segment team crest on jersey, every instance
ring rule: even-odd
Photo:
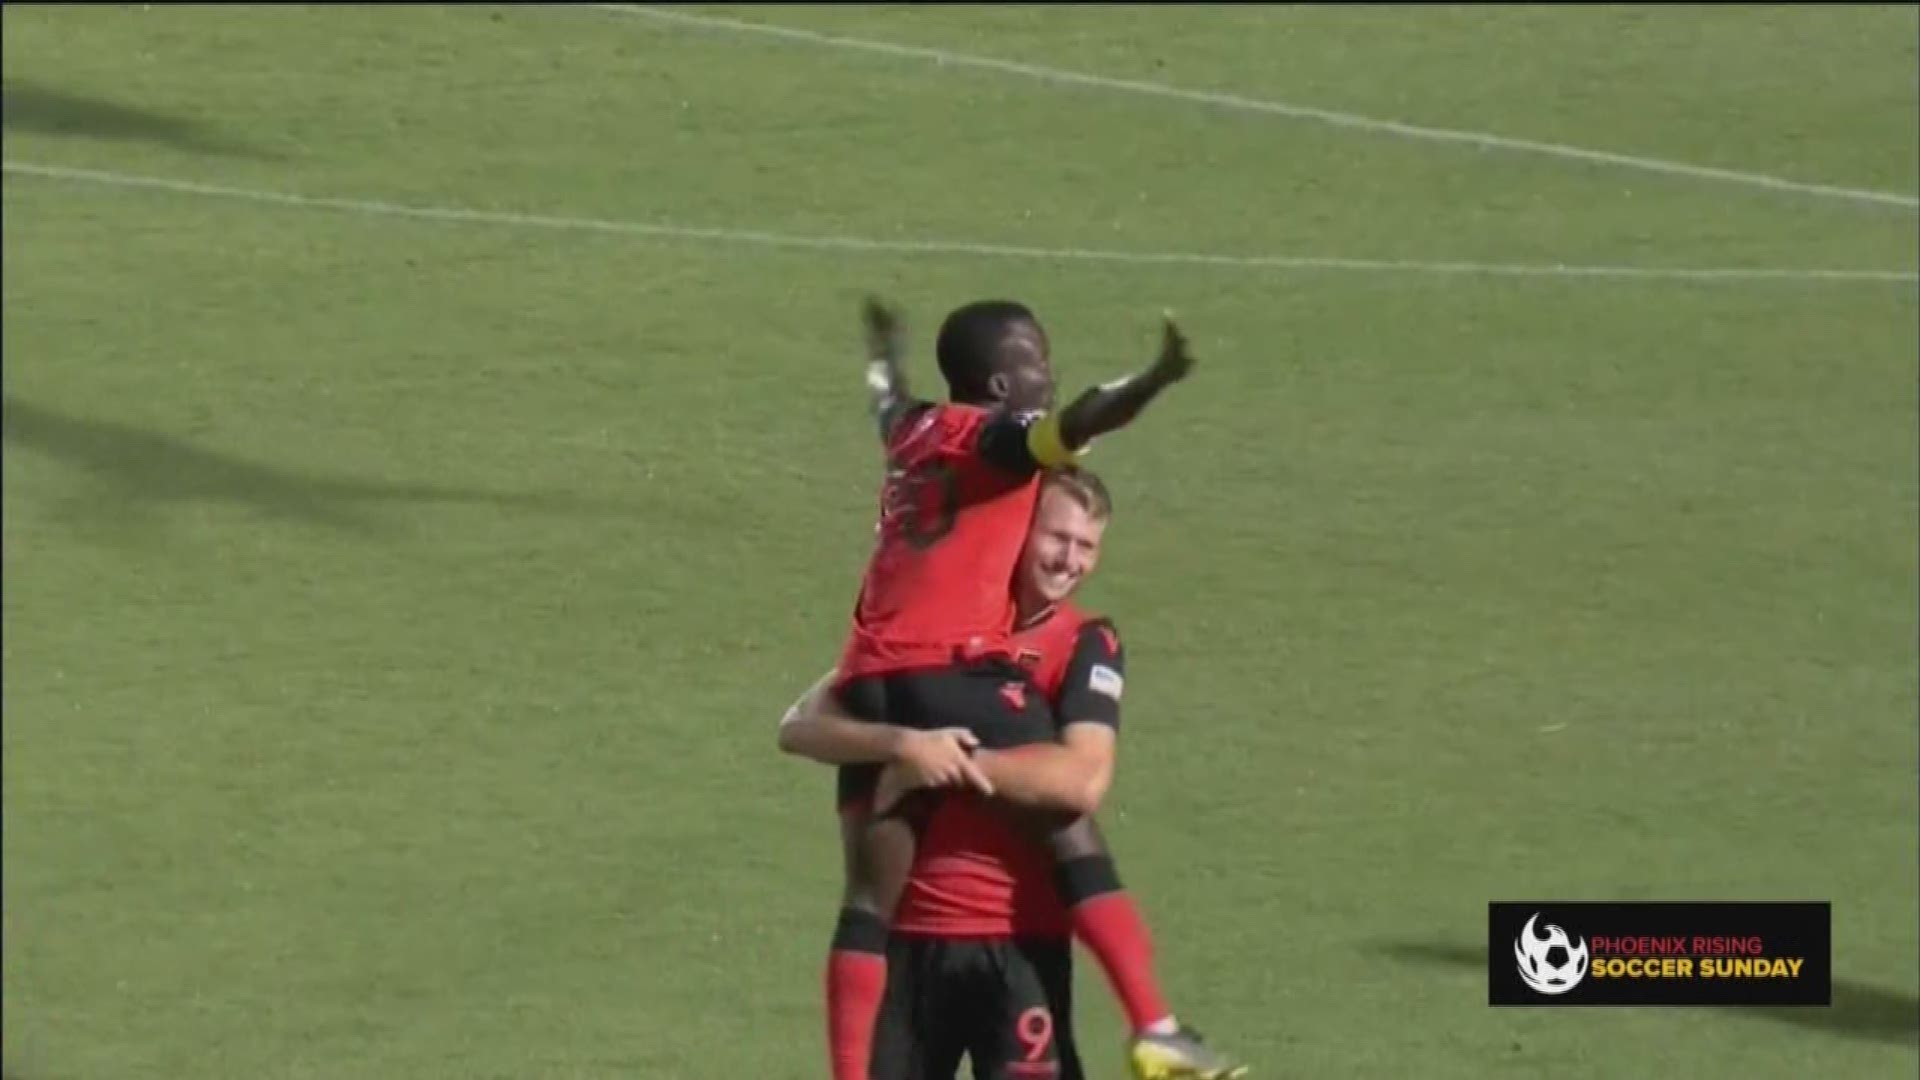
[[[1089,670],[1088,681],[1089,689],[1118,701],[1122,696],[1124,680],[1120,673],[1109,666],[1096,664]]]
[[[1027,668],[1037,668],[1043,659],[1043,654],[1040,650],[1028,647],[1020,647],[1016,653],[1016,662]]]
[[[1024,685],[1016,682],[1004,683],[1000,690],[1001,697],[1014,711],[1023,711],[1026,707],[1026,694]]]

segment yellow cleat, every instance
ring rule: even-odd
[[[1248,1074],[1249,1068],[1230,1059],[1206,1046],[1199,1032],[1183,1026],[1173,1033],[1164,1035],[1139,1035],[1129,1044],[1128,1055],[1135,1080],[1238,1080]]]

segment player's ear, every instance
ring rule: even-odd
[[[996,372],[987,379],[986,387],[992,400],[999,401],[1004,401],[1009,397],[1011,388],[1011,378],[1004,372]]]

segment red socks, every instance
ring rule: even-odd
[[[830,954],[826,978],[828,1013],[828,1040],[833,1080],[867,1080],[875,1030],[886,987],[887,963],[884,955],[857,951],[835,950]]]
[[[1130,896],[1124,892],[1105,892],[1071,908],[1074,933],[1098,960],[1122,1004],[1133,1030],[1137,1032],[1172,1015],[1153,972],[1152,944],[1148,928]]]
[[[826,970],[827,1034],[833,1080],[868,1080],[879,1015],[887,989],[887,924],[871,912],[850,906],[842,908],[837,921]]]

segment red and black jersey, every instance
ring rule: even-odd
[[[888,436],[888,471],[881,490],[877,545],[865,573],[848,640],[838,666],[842,680],[941,666],[1010,653],[1014,612],[1009,589],[1039,493],[1038,469],[1029,435],[1041,414],[1009,414],[961,404],[926,404],[897,419]]]
[[[973,938],[1067,935],[1071,925],[1055,888],[1051,854],[1014,830],[1007,820],[977,797],[953,794],[940,804],[920,838],[915,865],[895,915],[894,930],[907,935]],[[1016,658],[1031,670],[1062,724],[1095,722],[1118,726],[1125,665],[1120,637],[1110,621],[1088,615],[1071,604],[1061,604],[1042,619],[1019,630],[1012,639]]]
[[[1119,635],[1110,620],[1086,613],[1069,602],[1062,602],[1043,617],[1017,630],[1014,637],[1015,659],[1027,668],[1054,708],[1059,724],[1095,721],[1118,727],[1120,700],[1124,685],[1125,658]]]

